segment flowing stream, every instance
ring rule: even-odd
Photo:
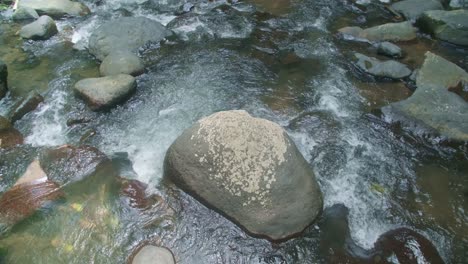
[[[378,84],[357,78],[345,54],[354,47],[337,39],[334,34],[341,23],[350,23],[347,18],[360,16],[350,1],[332,0],[281,0],[273,4],[268,1],[192,1],[196,19],[184,19],[174,15],[186,1],[85,0],[93,13],[87,17],[56,20],[60,34],[46,41],[24,42],[14,35],[20,25],[6,20],[0,23],[0,57],[14,62],[13,70],[24,85],[36,85],[46,100],[14,125],[26,138],[21,151],[8,155],[10,165],[0,164],[0,190],[5,191],[15,180],[4,180],[13,175],[17,179],[38,149],[67,144],[88,144],[96,147],[117,161],[124,160],[127,165],[121,174],[148,184],[147,192],[167,197],[173,191],[164,187],[162,169],[165,152],[179,134],[200,118],[221,110],[244,109],[253,115],[274,121],[286,129],[314,170],[324,194],[325,208],[342,203],[349,209],[349,226],[352,238],[361,248],[370,249],[381,234],[398,227],[408,227],[429,238],[447,263],[462,263],[468,260],[468,163],[466,146],[438,144],[438,138],[413,135],[386,123],[374,109],[409,96],[410,90],[397,83]],[[176,192],[177,199],[168,198],[173,213],[137,213],[122,206],[118,195],[106,185],[97,187],[80,185],[71,196],[56,207],[47,209],[17,226],[0,240],[0,263],[123,263],[134,247],[145,239],[153,238],[173,251],[178,263],[326,263],[325,253],[319,247],[325,228],[316,222],[299,237],[280,244],[248,236],[237,226],[182,192]],[[94,29],[104,22],[120,16],[144,16],[172,26],[180,38],[140,49],[140,55],[148,65],[146,73],[137,78],[138,90],[127,102],[107,112],[91,112],[82,101],[74,96],[72,87],[78,80],[99,75],[99,64],[86,50],[87,40]],[[9,95],[0,102],[0,114],[7,112],[15,99]],[[84,123],[66,126],[69,119],[86,119]],[[457,52],[446,51],[447,56],[460,56]],[[443,52],[450,48],[434,47]]]

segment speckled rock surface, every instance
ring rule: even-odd
[[[323,205],[321,192],[313,172],[293,142],[280,126],[268,120],[253,117],[244,111],[227,111],[216,113],[200,120],[180,136],[167,151],[165,163],[165,175],[183,189],[224,214],[229,218],[246,229],[249,233],[275,240],[285,239],[300,232],[313,222],[321,211]]]

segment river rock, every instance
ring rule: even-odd
[[[151,42],[159,42],[172,33],[168,30],[160,23],[150,19],[142,17],[123,17],[108,22],[102,25],[95,30],[90,37],[89,42],[89,52],[95,56],[100,60],[102,60],[112,52],[124,51],[125,52],[134,52],[139,48]]]
[[[359,27],[347,27],[339,29],[339,32],[346,37],[358,40],[377,41],[407,41],[412,40],[416,38],[416,33],[417,29],[412,26],[411,22],[407,21],[406,22],[394,23],[389,23],[369,28],[363,29]]]
[[[39,163],[50,180],[62,187],[72,183],[75,184],[84,180],[97,181],[105,180],[109,177],[114,177],[116,176],[110,160],[104,153],[93,147],[84,145],[77,147],[69,145],[65,145],[63,146],[46,150],[41,153],[39,159]]]
[[[23,143],[23,137],[21,133],[17,130],[14,128],[8,128],[0,130],[0,148],[10,148]]]
[[[401,49],[401,48],[394,44],[389,42],[379,42],[381,43],[377,44],[377,52],[380,54],[395,58],[399,58],[403,57],[403,53]]]
[[[394,10],[402,14],[406,19],[410,20],[414,20],[421,16],[425,11],[434,10],[443,10],[443,6],[439,0],[403,0],[405,1],[400,1],[391,5]]]
[[[18,8],[31,8],[35,10],[40,14],[45,14],[54,17],[61,17],[66,15],[71,16],[81,16],[86,15],[90,13],[90,11],[88,7],[79,2],[67,0],[18,0],[17,4]]]
[[[12,19],[16,21],[25,20],[34,20],[39,18],[39,16],[37,12],[33,8],[27,7],[18,7],[20,8],[16,9],[12,16]]]
[[[455,93],[450,91],[450,89],[458,86],[463,82],[468,83],[468,73],[461,68],[447,60],[427,51],[425,60],[418,74],[416,80],[417,88],[411,97],[405,100],[390,105],[382,109],[383,112],[391,122],[399,121],[418,127],[422,126],[431,128],[432,130],[449,139],[457,141],[468,141],[468,124],[467,120],[468,112],[468,104],[462,97]]]
[[[444,262],[432,242],[417,232],[407,228],[397,228],[381,235],[374,246],[374,251],[381,253],[381,258],[386,259],[395,256],[399,263],[438,263],[443,264]]]
[[[25,39],[44,40],[48,39],[57,33],[58,31],[54,21],[51,17],[47,16],[41,16],[35,21],[29,24],[22,27],[20,31],[20,36]]]
[[[238,224],[245,228],[249,233],[275,240],[285,239],[302,231],[315,220],[321,211],[323,206],[322,195],[312,170],[285,131],[278,125],[270,121],[250,116],[246,111],[236,110],[216,113],[200,120],[182,134],[171,146],[166,154],[164,172],[166,177],[172,180],[177,185],[209,206],[216,209]]]
[[[84,99],[91,109],[95,111],[108,109],[125,100],[136,90],[136,82],[135,78],[129,75],[120,74],[116,75],[97,78],[90,78],[79,81],[75,85],[75,91]]]
[[[356,64],[358,68],[367,73],[377,77],[396,79],[401,79],[410,76],[412,72],[407,66],[399,62],[393,60],[381,61],[375,58],[366,56],[359,53],[355,53],[354,56],[357,59]]]
[[[464,46],[468,46],[468,10],[461,9],[463,10],[445,11],[439,10],[423,12],[425,13],[417,20],[417,24],[422,30],[431,34],[438,39],[449,42],[455,44]]]
[[[139,57],[130,52],[124,52],[114,52],[107,56],[102,62],[100,66],[100,70],[101,76],[108,76],[122,74],[126,74],[134,76],[141,75],[144,71],[144,67],[143,63]]]
[[[43,102],[44,98],[38,92],[34,91],[31,91],[27,96],[16,103],[12,108],[8,115],[10,120],[14,123],[15,122],[23,117],[28,113],[35,110],[41,102]]]
[[[0,61],[0,99],[2,99],[6,94],[8,90],[7,84],[8,74],[8,69],[6,64],[1,60]]]
[[[152,245],[145,245],[137,250],[137,251],[128,263],[133,264],[176,264],[174,257],[172,253],[169,249]]]
[[[50,202],[60,198],[63,194],[57,184],[48,180],[47,176],[40,166],[39,162],[35,159],[28,167],[25,172],[17,181],[12,188],[3,194],[0,199],[0,226],[3,232],[4,231],[24,219],[32,215],[38,209]]]

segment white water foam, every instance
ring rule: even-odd
[[[66,99],[65,101],[66,94],[64,91],[56,90],[47,97],[45,102],[40,105],[38,109],[33,113],[34,117],[32,123],[31,133],[25,138],[25,143],[30,144],[33,146],[55,146],[65,144],[67,141],[67,129],[62,119],[63,115],[61,112],[66,104]]]

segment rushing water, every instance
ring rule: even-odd
[[[0,55],[16,65],[12,74],[25,72],[30,75],[27,85],[37,85],[46,99],[36,110],[17,122],[16,127],[25,135],[26,147],[1,164],[2,191],[15,180],[2,180],[13,175],[16,179],[29,163],[37,149],[65,144],[89,144],[97,147],[111,157],[130,161],[132,165],[121,172],[122,176],[135,178],[150,185],[148,192],[163,196],[173,210],[140,212],[127,208],[112,185],[77,187],[71,190],[67,199],[15,227],[0,243],[6,263],[122,263],[137,244],[150,237],[171,249],[180,263],[324,263],[327,252],[320,251],[321,235],[329,230],[317,223],[306,230],[302,236],[281,244],[250,237],[235,225],[190,197],[161,183],[163,161],[166,150],[182,131],[200,118],[220,110],[245,109],[253,115],[274,121],[285,127],[315,171],[324,194],[326,208],[339,203],[348,207],[351,236],[359,246],[370,249],[381,234],[397,227],[409,227],[428,237],[435,245],[447,263],[461,263],[468,258],[468,205],[467,201],[468,167],[466,146],[446,146],[438,144],[437,138],[414,137],[411,133],[386,124],[371,110],[410,95],[410,90],[398,83],[379,85],[369,81],[357,79],[343,51],[350,47],[336,40],[333,33],[343,14],[359,17],[360,13],[348,1],[332,0],[276,1],[274,5],[268,1],[240,2],[212,12],[225,1],[192,1],[196,6],[190,19],[173,15],[185,1],[114,1],[86,1],[93,13],[85,18],[71,18],[57,21],[61,33],[48,41],[22,42],[13,36],[19,25],[7,22],[1,23]],[[90,32],[104,21],[124,15],[145,16],[171,26],[180,38],[142,49],[140,54],[149,66],[146,73],[137,78],[138,90],[130,100],[106,113],[93,113],[73,95],[71,87],[80,79],[98,75],[98,64],[85,50]],[[7,111],[15,99],[8,97],[0,101],[0,114]],[[86,119],[85,123],[67,127],[68,119]],[[398,89],[403,92],[387,93],[386,89]]]

